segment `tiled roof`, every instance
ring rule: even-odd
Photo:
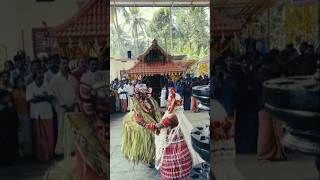
[[[250,22],[250,19],[259,15],[260,15],[266,10],[270,7],[274,6],[281,1],[277,0],[212,0],[210,4],[210,11],[214,12],[216,11],[223,12],[223,15],[229,17],[229,18],[241,21],[241,25],[245,25]],[[224,24],[228,24],[227,22]],[[210,16],[213,17],[215,16]]]
[[[149,64],[139,61],[135,66],[130,69],[126,71],[128,75],[139,74],[146,76],[159,74],[157,75],[164,75],[178,73],[180,74],[184,72],[186,70],[170,60],[162,64],[161,62],[156,62]]]
[[[84,37],[95,38],[104,37],[108,36],[109,27],[109,22],[108,18],[109,16],[107,10],[107,0],[89,0],[89,2],[82,7],[77,14],[73,16],[70,20],[52,29],[52,35],[58,38],[67,38]]]
[[[197,60],[173,60],[174,63],[186,69],[187,69],[192,66],[198,62]]]
[[[164,49],[159,46],[156,39],[154,39],[151,46],[142,54],[138,56],[138,63],[137,63],[130,69],[125,72],[129,75],[134,75],[151,76],[154,75],[163,75],[182,74],[185,70],[185,68],[184,68],[179,65],[174,63],[170,58],[171,57]],[[144,59],[150,52],[151,54],[151,50],[154,50],[155,48],[159,50],[166,58],[164,62],[159,61],[155,60],[149,63],[146,63]]]

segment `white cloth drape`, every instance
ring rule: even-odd
[[[211,161],[212,165],[211,166],[217,180],[243,180],[243,177],[236,166],[234,162],[235,154],[235,143],[233,137],[232,139],[226,140],[219,140],[215,141],[211,139],[211,147],[214,147],[211,151]],[[215,100],[214,99],[211,103],[211,107],[214,109],[211,118],[212,123],[216,121],[223,121],[226,119],[227,115],[225,110],[219,102]]]
[[[166,90],[164,87],[161,92],[160,101],[160,107],[166,107],[167,103],[166,96]]]
[[[160,168],[162,164],[162,159],[164,154],[164,150],[169,146],[172,139],[172,138],[176,136],[176,133],[182,133],[187,145],[192,158],[192,162],[194,166],[195,165],[204,162],[204,161],[199,155],[193,148],[191,142],[191,130],[194,128],[186,117],[183,112],[183,106],[179,106],[175,108],[173,112],[176,116],[178,120],[178,124],[179,123],[177,127],[171,129],[169,135],[167,135],[168,128],[162,128],[159,135],[155,135],[156,155],[156,160],[155,164],[157,169],[161,169]],[[168,114],[168,113],[167,111],[164,116],[165,118]]]

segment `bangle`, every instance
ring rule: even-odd
[[[154,123],[148,123],[150,124],[146,124],[146,128],[151,130],[154,131],[156,130],[156,124]]]
[[[167,128],[168,127],[171,125],[171,118],[170,120],[167,116],[166,118],[164,118],[161,122],[162,125]]]
[[[145,129],[146,128],[146,124],[147,123],[143,122],[142,125]]]

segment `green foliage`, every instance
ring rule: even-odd
[[[126,21],[125,25],[129,27],[127,31],[125,31],[122,25],[122,30],[115,31],[111,31],[111,38],[113,43],[118,45],[115,48],[111,47],[111,56],[118,56],[126,57],[126,50],[133,50],[133,56],[135,57],[144,52],[144,51],[151,43],[152,39],[157,39],[160,46],[164,48],[168,52],[173,55],[186,55],[190,58],[199,59],[209,55],[209,23],[208,8],[194,7],[190,8],[184,7],[171,7],[173,8],[166,7],[160,8],[153,13],[152,20],[149,22],[142,17],[141,9],[137,7],[132,7],[121,11]],[[118,37],[120,34],[124,34],[124,32],[128,35],[123,38]],[[117,37],[121,42],[116,43],[112,38]],[[115,20],[111,21],[113,25],[117,23]],[[119,47],[121,43],[125,47]],[[119,34],[113,34],[117,32]]]
[[[111,41],[111,47],[110,47],[112,54],[112,56],[120,57],[127,52],[127,47],[130,47],[131,45],[131,37],[118,25],[112,25],[111,28],[111,32],[112,36]]]

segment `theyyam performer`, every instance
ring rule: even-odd
[[[211,120],[211,128],[210,133],[211,137],[211,141],[210,143],[213,148],[211,151],[211,173],[212,171],[211,177],[212,179],[221,180],[245,180],[235,164],[234,160],[235,158],[235,150],[234,133],[233,131],[234,127],[234,123],[227,118],[227,114],[225,110],[221,104],[217,100],[213,99],[211,102],[211,106],[213,109],[213,114],[210,116]]]
[[[158,170],[160,170],[161,178],[163,180],[185,180],[189,179],[190,174],[193,166],[194,165],[204,162],[204,161],[194,150],[191,143],[191,134],[192,126],[191,124],[184,114],[183,101],[180,95],[176,93],[174,89],[170,87],[169,93],[167,110],[163,117],[159,123],[155,122],[147,122],[139,112],[135,112],[135,116],[136,122],[145,128],[149,130],[155,134],[156,156],[155,161],[155,165]]]
[[[155,99],[151,97],[152,89],[143,84],[138,84],[134,90],[134,94],[132,98],[132,108],[130,112],[124,117],[123,122],[124,127],[122,137],[122,151],[125,157],[130,161],[136,163],[144,163],[152,166],[155,158],[155,152],[154,135],[148,130],[136,123],[135,111],[148,123],[156,123],[160,122],[161,118],[161,114],[157,103]]]

